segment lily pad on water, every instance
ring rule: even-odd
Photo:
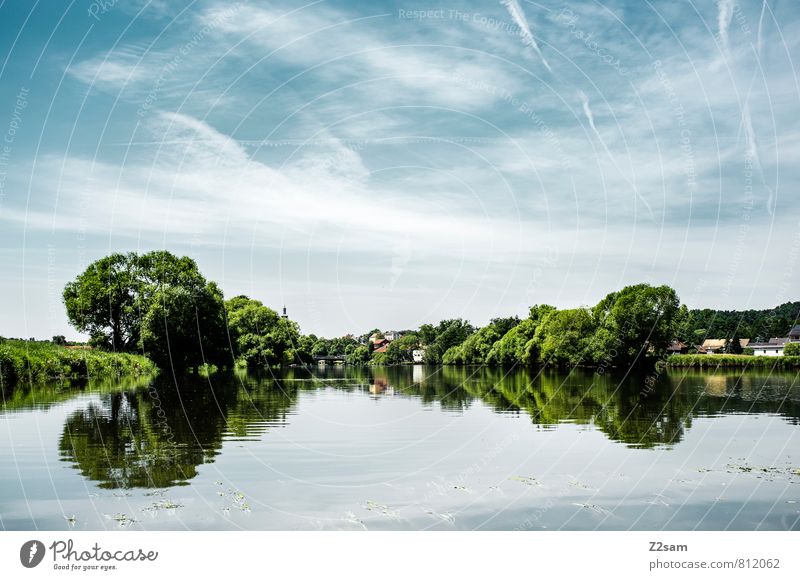
[[[450,524],[455,524],[455,518],[453,514],[445,512],[446,513],[440,513],[435,511],[431,509],[426,509],[425,512],[429,515],[435,518]]]
[[[175,509],[183,507],[183,505],[175,503],[166,499],[156,502],[151,506],[143,508],[143,510],[148,511],[155,511],[167,509]]]
[[[105,514],[105,518],[116,521],[121,527],[129,525],[138,521],[128,516],[123,513],[119,513],[111,515]]]
[[[365,530],[368,529],[362,520],[358,519],[356,515],[352,512],[346,512],[345,516],[343,519],[345,522],[359,526]]]
[[[542,486],[535,478],[527,476],[514,476],[509,478],[510,480],[515,481],[531,486]]]
[[[578,506],[582,508],[590,510],[603,515],[607,515],[611,513],[604,508],[601,507],[595,504],[580,502],[582,503],[575,503],[572,505]]]
[[[368,510],[373,511],[384,511],[389,509],[389,507],[371,500],[367,500],[364,507]]]
[[[388,517],[395,518],[399,518],[399,514],[394,510],[393,510],[387,505],[381,504],[371,500],[366,500],[363,508],[369,511],[373,511],[378,512]]]

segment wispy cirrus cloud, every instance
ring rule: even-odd
[[[127,85],[132,85],[145,80],[150,76],[147,66],[142,64],[143,52],[132,47],[125,47],[103,55],[97,55],[71,65],[67,70],[68,74],[80,81],[88,85],[106,90],[118,91]]]
[[[364,246],[365,237],[402,240],[402,254],[407,256],[416,247],[428,255],[503,260],[513,259],[523,244],[536,244],[537,234],[531,231],[524,233],[520,225],[502,214],[462,212],[457,200],[426,200],[422,195],[412,200],[402,190],[376,197],[368,185],[370,174],[358,153],[331,140],[322,153],[318,148],[313,156],[302,155],[278,169],[252,159],[250,154],[234,140],[195,118],[175,113],[163,113],[149,123],[149,132],[162,142],[156,155],[144,155],[121,166],[76,157],[63,161],[52,157],[41,161],[39,185],[59,192],[59,205],[53,210],[11,210],[3,214],[5,221],[23,220],[27,227],[74,231],[79,225],[89,233],[118,237],[185,240],[187,236],[196,236],[203,244],[252,245],[329,250],[333,241],[341,251],[386,251],[387,245]]]

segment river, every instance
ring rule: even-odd
[[[0,525],[4,530],[200,529],[299,530],[463,530],[631,530],[800,530],[800,385],[796,372],[671,370],[660,375],[615,376],[578,369],[570,373],[546,370],[405,366],[382,368],[335,367],[285,370],[257,375],[244,372],[172,379],[104,381],[5,388],[0,419]]]

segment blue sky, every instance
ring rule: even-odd
[[[91,261],[112,251],[166,249],[195,258],[206,276],[219,282],[228,297],[245,292],[278,309],[285,303],[304,331],[330,336],[374,328],[408,328],[458,315],[481,325],[495,315],[522,314],[535,302],[567,307],[591,303],[627,283],[670,283],[689,306],[720,308],[767,307],[800,298],[800,199],[800,83],[795,67],[800,56],[800,5],[789,0],[697,2],[308,2],[34,2],[18,0],[0,4],[0,335],[13,336],[77,335],[68,325],[60,301],[61,288]]]

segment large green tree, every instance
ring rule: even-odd
[[[296,323],[281,317],[273,310],[265,306],[259,301],[243,296],[238,296],[228,300],[225,304],[231,341],[235,358],[245,363],[248,367],[269,366],[296,362],[298,348],[306,348],[307,344],[299,344],[300,335]]]
[[[578,308],[568,310],[552,311],[546,314],[537,328],[534,340],[539,350],[538,359],[545,364],[559,366],[592,365],[594,360],[590,346],[593,340],[596,327],[590,312],[584,308]]]
[[[92,344],[120,351],[140,351],[146,354],[162,368],[184,369],[206,363],[221,365],[226,362],[224,322],[224,304],[221,290],[213,283],[207,282],[192,259],[176,256],[166,251],[144,253],[112,254],[89,265],[85,271],[65,287],[63,297],[69,320],[76,329],[91,334]]]
[[[225,333],[224,304],[222,291],[212,282],[193,290],[180,286],[166,286],[158,289],[152,296],[144,313],[141,326],[141,344],[143,352],[161,368],[179,371],[192,367],[198,367],[204,364],[223,365],[228,363],[224,339]]]
[[[428,325],[423,325],[420,329],[419,335],[422,341],[426,346],[425,355],[425,362],[435,364],[442,362],[443,357],[447,350],[464,342],[476,329],[468,322],[460,318],[443,320],[435,327]]]
[[[91,263],[76,279],[65,286],[63,297],[70,323],[79,331],[90,335],[94,345],[104,346],[117,351],[129,351],[139,347],[141,314],[138,301],[141,283],[137,278],[139,256],[131,253],[127,254],[116,253]]]
[[[492,320],[489,325],[468,336],[461,344],[449,348],[445,353],[442,360],[443,364],[482,364],[488,362],[490,352],[495,344],[505,335],[519,324],[518,316],[508,318],[497,318]]]
[[[619,291],[608,295],[592,310],[597,329],[593,346],[593,356],[599,362],[606,362],[616,365],[627,365],[643,363],[649,359],[662,356],[681,326],[679,300],[674,290],[665,285],[655,287],[648,284],[639,284],[626,287]]]

